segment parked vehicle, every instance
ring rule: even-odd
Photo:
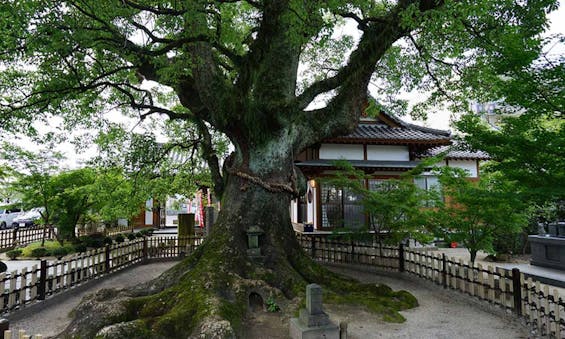
[[[14,218],[11,225],[14,228],[20,228],[33,226],[39,223],[42,217],[41,213],[45,211],[45,208],[41,207],[36,207]]]
[[[13,207],[0,207],[0,229],[4,229],[12,225],[15,218],[22,214],[22,212],[21,208]]]

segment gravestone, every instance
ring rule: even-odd
[[[292,318],[290,321],[290,337],[293,339],[340,339],[340,331],[339,327],[331,322],[328,315],[323,311],[322,302],[322,288],[316,284],[309,284],[306,288],[306,308],[300,310],[299,318]]]

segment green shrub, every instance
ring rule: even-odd
[[[80,237],[80,241],[87,247],[94,248],[99,248],[104,246],[105,244],[105,240],[104,242],[105,237],[103,234],[99,233],[95,233],[87,236]]]
[[[140,233],[141,233],[145,236],[151,236],[153,233],[154,229],[152,228],[145,228],[141,230],[140,229]]]
[[[121,234],[119,234],[115,236],[114,239],[117,243],[123,243],[125,240],[124,236]]]
[[[52,255],[58,258],[62,258],[64,256],[69,253],[67,249],[68,248],[62,247],[58,247],[60,248],[56,248],[52,250],[51,251],[51,255]]]
[[[87,251],[87,247],[83,243],[79,243],[74,245],[74,251],[78,253],[82,253]]]
[[[50,251],[47,248],[43,247],[36,247],[38,248],[34,248],[31,252],[31,256],[34,257],[39,258],[43,257],[48,256],[50,255]]]
[[[138,238],[141,238],[145,236],[143,233],[139,232],[132,233]]]
[[[15,250],[11,250],[7,252],[6,251],[6,255],[12,260],[16,259],[16,258],[22,254],[22,250],[20,249],[13,249]]]
[[[103,241],[105,243],[103,244],[110,245],[113,243],[113,239],[111,237],[107,236],[106,236]]]
[[[128,233],[127,236],[128,240],[134,240],[136,237],[137,236],[133,233]]]

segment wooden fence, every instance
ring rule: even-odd
[[[42,260],[39,266],[35,265],[30,269],[24,268],[20,271],[0,274],[0,286],[4,287],[0,296],[0,313],[7,313],[33,303],[70,289],[77,285],[153,258],[178,258],[192,252],[203,240],[199,237],[175,237],[144,237],[118,244],[108,245],[103,248],[76,255],[60,261],[49,262]]]
[[[76,226],[75,230],[76,237],[87,236],[94,233],[102,233],[106,236],[113,236],[118,234],[129,233],[133,232],[135,228],[133,225],[119,225],[117,226],[109,227],[105,227],[102,232],[96,231],[97,230],[91,231],[89,231],[83,227]]]
[[[302,234],[297,232],[296,236],[301,246],[311,257],[320,262],[335,263],[354,263],[373,266],[386,270],[390,270],[395,271],[399,270],[398,247],[388,246],[380,244],[373,239],[369,240],[346,240],[326,235]]]
[[[325,234],[306,234],[298,233],[297,238],[303,249],[317,261],[329,263],[347,263],[371,266],[383,269],[409,273],[443,286],[445,288],[459,291],[509,310],[522,317],[539,336],[554,338],[565,338],[565,302],[556,289],[550,290],[550,286],[534,281],[531,277],[526,279],[525,275],[516,268],[511,270],[490,266],[484,267],[480,264],[473,265],[460,259],[449,258],[445,255],[418,249],[409,249],[401,245],[397,247],[384,246],[373,240],[358,241],[354,240],[341,240]]]
[[[34,242],[41,241],[45,232],[45,237],[49,240],[55,238],[55,234],[53,228],[46,228],[35,226],[36,227],[21,228],[17,228],[4,230],[0,230],[0,250],[4,250],[11,249],[19,245],[25,245]]]

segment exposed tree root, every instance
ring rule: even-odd
[[[253,261],[244,256],[230,255],[231,248],[222,246],[222,241],[215,240],[205,244],[191,256],[151,282],[125,290],[103,290],[85,299],[74,312],[74,321],[59,337],[86,338],[234,338],[243,333],[242,323],[249,308],[250,294],[258,295],[265,302],[269,299],[273,300],[287,316],[292,316],[303,303],[305,287],[308,283],[317,283],[324,287],[326,303],[350,303],[364,305],[371,311],[382,314],[384,320],[401,322],[405,320],[397,311],[417,306],[416,299],[406,291],[394,292],[386,286],[361,284],[332,272],[313,262],[301,252],[297,252],[278,262]]]

